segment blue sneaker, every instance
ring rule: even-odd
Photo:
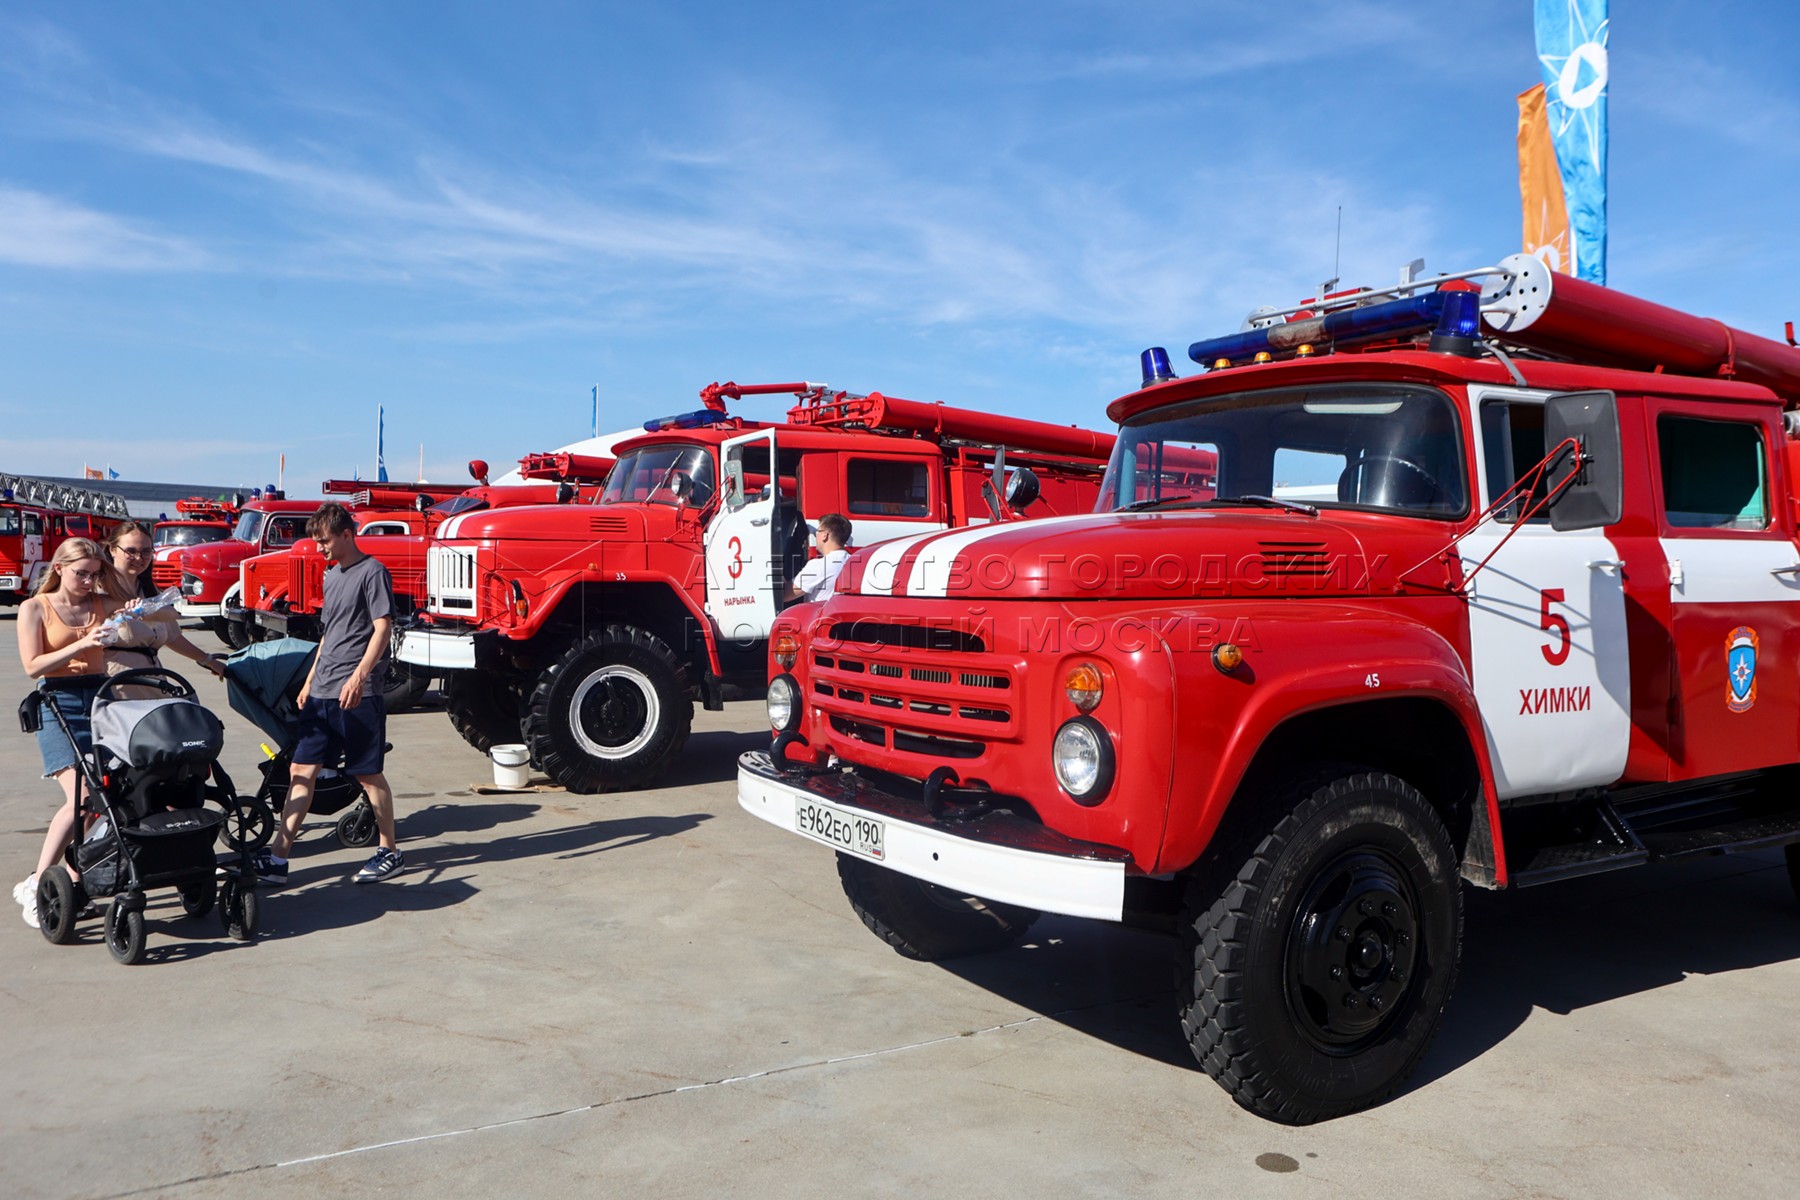
[[[274,884],[284,884],[288,882],[288,860],[276,858],[268,848],[264,847],[256,852],[252,860],[252,868],[262,881]]]
[[[380,848],[354,876],[354,882],[360,884],[381,881],[399,873],[405,869],[403,855],[397,850]]]

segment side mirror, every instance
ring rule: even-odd
[[[564,481],[558,484],[556,492],[556,504],[563,504],[567,503],[574,499],[577,493],[577,489],[570,482]]]
[[[1616,398],[1608,391],[1557,394],[1545,401],[1545,446],[1552,451],[1565,440],[1574,439],[1578,451],[1557,453],[1548,472],[1547,485],[1555,497],[1548,510],[1552,527],[1560,532],[1597,528],[1617,523],[1622,517],[1622,456]],[[1555,490],[1573,475],[1572,481],[1559,493]]]
[[[431,506],[433,502],[431,497],[425,493],[420,493],[415,497],[414,506],[418,512],[423,513],[427,511]]]
[[[489,466],[485,460],[476,459],[469,462],[468,467],[469,474],[478,483],[484,486],[488,484]]]
[[[1039,498],[1041,494],[1041,483],[1033,471],[1026,467],[1018,467],[1013,473],[1006,487],[1005,499],[1008,507],[1016,511],[1022,511]]]

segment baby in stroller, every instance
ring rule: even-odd
[[[40,931],[53,944],[73,941],[75,920],[88,899],[113,898],[105,917],[105,940],[116,961],[138,963],[144,956],[146,891],[162,887],[178,888],[187,915],[201,918],[218,903],[227,934],[240,941],[255,936],[258,919],[254,872],[242,861],[220,878],[214,846],[229,811],[242,826],[245,810],[217,759],[223,744],[223,726],[215,715],[198,703],[193,687],[178,674],[159,668],[128,670],[101,682],[92,705],[93,751],[77,753],[77,829],[87,831],[38,881],[36,900]],[[63,712],[36,690],[19,706],[21,728],[36,733],[47,707],[71,746],[79,746]],[[204,808],[210,798],[226,811]]]

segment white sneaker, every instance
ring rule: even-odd
[[[22,917],[25,923],[32,928],[37,929],[41,927],[37,911],[37,907],[34,896],[33,903],[21,907]]]
[[[35,907],[35,896],[38,878],[36,874],[29,876],[15,886],[12,892],[13,899],[22,906]]]

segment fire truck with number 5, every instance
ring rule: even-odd
[[[771,639],[770,748],[740,759],[739,803],[752,814],[834,848],[843,890],[867,927],[902,953],[927,960],[1006,946],[1046,910],[1177,932],[1180,1027],[1200,1063],[1243,1107],[1280,1122],[1306,1123],[1365,1108],[1392,1096],[1423,1055],[1453,987],[1462,931],[1461,886],[1522,887],[1683,856],[1780,849],[1799,887],[1800,784],[1800,352],[1787,345],[1557,274],[1525,255],[1494,267],[1255,314],[1245,331],[1192,344],[1203,373],[1176,378],[1160,348],[1144,352],[1144,386],[1110,405],[1120,433],[1094,514],[897,540],[853,554],[830,600],[786,614]],[[1199,496],[1166,468],[1171,455],[1216,454],[1217,494]]]

